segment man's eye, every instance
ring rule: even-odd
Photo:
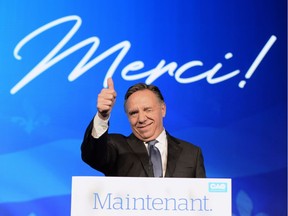
[[[136,116],[137,112],[130,112],[130,114],[129,112],[130,116]]]

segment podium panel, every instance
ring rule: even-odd
[[[203,179],[195,178],[150,178],[128,177],[78,177],[74,176],[72,180],[71,211],[71,216],[155,216],[219,216],[232,216],[231,201],[231,179],[217,179],[207,178]]]

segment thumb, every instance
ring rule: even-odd
[[[108,90],[109,89],[114,90],[114,83],[111,77],[107,79]]]

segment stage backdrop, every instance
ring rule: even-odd
[[[95,113],[97,95],[108,77],[113,77],[118,96],[111,118],[111,131],[130,135],[130,128],[123,109],[123,99],[126,89],[137,82],[153,83],[162,89],[167,105],[167,114],[164,127],[173,135],[202,147],[208,176],[214,178],[233,178],[233,216],[284,216],[287,212],[287,112],[287,2],[283,0],[251,0],[166,1],[142,0],[138,1],[58,0],[35,1],[0,0],[0,140],[0,214],[4,216],[68,216],[70,212],[71,177],[75,175],[103,175],[81,162],[80,147],[84,131]]]

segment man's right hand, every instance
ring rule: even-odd
[[[114,88],[114,84],[112,78],[108,78],[107,80],[108,88],[103,88],[99,94],[98,95],[97,106],[98,114],[101,119],[106,120],[109,116],[115,103],[116,98],[117,94]]]

